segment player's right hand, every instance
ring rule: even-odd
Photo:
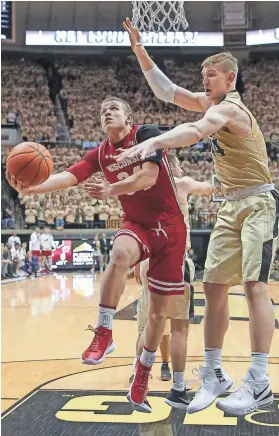
[[[6,177],[10,185],[17,191],[24,196],[28,194],[31,188],[28,186],[23,187],[21,181],[17,180],[16,179],[14,176],[10,176],[7,170],[6,172]]]
[[[134,52],[137,45],[141,45],[142,42],[140,33],[138,31],[129,19],[130,18],[125,18],[127,19],[123,22],[123,26],[124,28],[128,33],[132,49]]]

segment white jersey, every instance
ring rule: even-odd
[[[16,243],[21,244],[20,238],[17,236],[10,236],[8,239],[8,243],[11,244],[12,248],[14,248]]]
[[[43,233],[41,236],[41,246],[43,251],[51,251],[54,247],[54,239],[52,235],[51,234]]]
[[[40,251],[41,249],[41,234],[39,233],[34,232],[31,234],[30,241],[30,250],[33,251]]]

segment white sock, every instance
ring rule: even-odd
[[[173,384],[172,388],[178,391],[184,391],[184,390],[186,386],[184,378],[184,373],[186,372],[182,371],[184,372],[173,372]]]
[[[152,366],[155,361],[156,357],[156,352],[149,351],[144,347],[140,357],[140,361],[142,364],[142,365],[150,367],[151,366]]]
[[[264,375],[268,374],[268,363],[269,355],[264,353],[256,352],[252,352],[252,359],[250,367],[258,371],[262,374]]]
[[[104,306],[99,306],[99,309],[97,327],[102,326],[109,329],[110,330],[112,330],[112,325],[113,317],[116,311],[116,309],[112,308],[108,308]]]
[[[222,349],[214,348],[205,348],[205,366],[214,369],[222,366],[221,359],[221,357]]]

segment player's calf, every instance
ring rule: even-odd
[[[94,337],[91,343],[82,356],[82,363],[95,365],[103,362],[106,354],[111,353],[115,347],[112,337],[112,323],[115,312],[121,296],[125,288],[128,268],[132,265],[136,263],[140,256],[140,251],[136,241],[130,237],[126,236],[121,236],[116,239],[112,252],[109,265],[104,274],[101,286],[101,296],[98,316],[97,329],[89,325],[89,329],[94,333]]]

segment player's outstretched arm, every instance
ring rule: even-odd
[[[209,108],[203,118],[193,123],[188,123],[182,124],[167,132],[159,136],[151,138],[131,148],[121,152],[116,158],[117,161],[121,161],[129,157],[131,158],[139,155],[142,160],[149,154],[158,149],[163,149],[187,147],[196,143],[203,138],[207,138],[225,126],[230,120],[234,119],[236,114],[236,110],[233,105],[226,102],[223,102],[218,105]]]
[[[106,183],[102,180],[94,178],[92,182],[87,182],[84,186],[85,191],[93,198],[103,200],[109,197],[122,195],[129,194],[152,187],[156,182],[159,172],[159,167],[156,163],[150,162],[143,163],[142,168],[134,174],[118,182],[111,184]]]
[[[192,179],[194,178],[188,177],[183,177],[180,179],[176,180],[176,184],[179,194],[184,195],[192,194],[197,195],[212,195],[214,189],[213,185],[209,182],[208,181],[202,182]]]
[[[206,99],[205,93],[201,92],[195,93],[178,86],[171,81],[157,66],[150,57],[142,44],[141,35],[128,18],[126,20],[123,24],[124,29],[128,32],[132,49],[136,56],[149,85],[157,98],[168,103],[173,103],[187,110],[199,112],[205,112],[209,106],[209,104]]]
[[[96,172],[101,171],[98,160],[98,150],[97,148],[90,151],[78,162],[69,168],[62,172],[58,174],[54,174],[49,177],[44,183],[35,187],[23,187],[21,182],[14,177],[10,177],[8,173],[6,173],[8,180],[12,187],[23,195],[32,194],[48,193],[57,191],[65,189],[78,184],[84,181]]]
[[[54,174],[49,177],[45,182],[40,185],[33,187],[23,187],[22,182],[17,180],[14,176],[10,177],[8,173],[6,173],[7,178],[11,186],[16,190],[23,195],[31,194],[35,194],[48,193],[57,191],[65,189],[77,184],[78,182],[75,176],[69,172],[65,171],[58,174]]]

